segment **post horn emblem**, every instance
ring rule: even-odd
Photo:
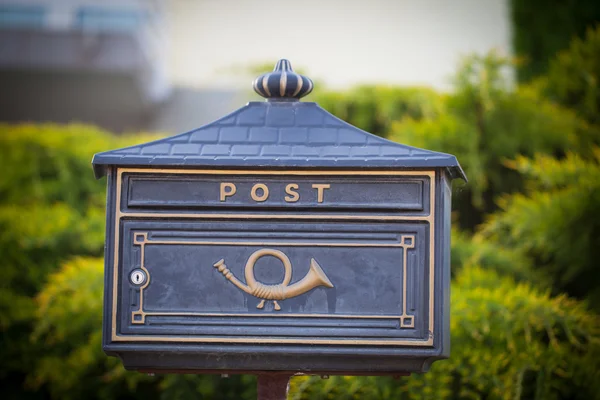
[[[214,265],[227,279],[240,289],[249,294],[262,300],[257,306],[258,309],[263,309],[266,300],[273,300],[275,310],[280,310],[281,308],[277,301],[294,297],[303,294],[316,287],[321,286],[331,288],[334,286],[315,259],[311,257],[310,269],[304,278],[290,285],[292,270],[291,262],[287,256],[281,251],[272,249],[261,249],[256,251],[249,257],[245,266],[245,275],[246,285],[237,279],[225,264],[224,259],[219,260]],[[284,275],[283,282],[279,284],[264,284],[256,280],[254,273],[254,267],[257,260],[264,256],[272,256],[277,258],[283,263],[284,269]]]

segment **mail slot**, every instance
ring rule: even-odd
[[[391,374],[426,371],[432,362],[449,356],[450,203],[452,178],[466,178],[454,156],[391,142],[350,126],[313,103],[299,101],[313,87],[309,79],[293,72],[288,61],[281,60],[272,73],[257,78],[254,89],[266,98],[266,102],[252,102],[215,122],[194,131],[136,146],[97,154],[93,161],[96,177],[108,176],[108,185],[103,348],[107,354],[120,357],[127,369],[236,373],[258,371],[274,371],[325,374]]]
[[[181,209],[196,208],[194,209],[249,207],[257,209],[295,209],[308,208],[317,210],[348,209],[358,210],[365,209],[379,209],[394,212],[427,212],[424,198],[429,196],[429,179],[427,175],[382,176],[378,177],[365,175],[343,176],[338,175],[328,176],[323,171],[318,175],[290,176],[283,178],[259,171],[250,175],[246,174],[224,173],[219,174],[197,171],[193,173],[171,174],[166,179],[164,174],[149,174],[142,171],[129,171],[123,176],[121,184],[126,186],[127,193],[126,204],[129,209],[147,209],[156,208]]]
[[[122,200],[122,211],[165,210],[208,210],[245,208],[274,211],[307,210],[319,212],[351,210],[357,212],[382,210],[391,213],[408,213],[416,215],[425,215],[429,213],[429,204],[424,201],[429,198],[431,178],[427,173],[384,174],[376,175],[357,172],[329,174],[325,171],[300,171],[286,176],[267,171],[206,171],[198,170],[161,173],[132,169],[124,169],[119,182],[127,194]]]

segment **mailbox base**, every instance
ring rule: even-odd
[[[254,374],[267,372],[265,366],[271,371],[275,371],[279,373],[317,375],[343,375],[347,376],[360,375],[372,376],[385,375],[399,376],[408,374],[412,372],[426,372],[434,361],[445,358],[437,356],[393,357],[382,355],[343,356],[323,355],[305,355],[280,353],[275,356],[271,354],[262,354],[250,351],[242,351],[238,354],[224,354],[218,351],[213,352],[218,355],[191,353],[151,352],[126,352],[117,354],[121,359],[126,369],[147,372],[163,373],[230,374]],[[365,370],[365,364],[370,367]]]
[[[399,378],[405,376],[410,376],[411,372],[380,372],[368,373],[339,371],[312,371],[309,373],[295,372],[291,371],[275,372],[264,372],[237,370],[233,371],[229,370],[197,370],[175,369],[164,370],[160,369],[136,369],[135,371],[146,374],[182,374],[205,375],[244,375],[277,374],[281,374],[291,376],[308,376],[308,375],[325,377],[334,376],[391,376],[395,378]]]

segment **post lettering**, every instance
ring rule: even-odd
[[[317,199],[318,203],[322,203],[324,200],[324,189],[328,189],[330,188],[330,184],[314,184],[313,183],[312,188],[317,189]]]
[[[266,201],[269,196],[269,191],[268,187],[264,184],[259,183],[254,185],[251,190],[251,198],[257,202],[262,202]],[[262,195],[257,195],[257,191],[262,188]]]
[[[290,196],[285,196],[284,198],[286,202],[297,202],[299,199],[299,195],[296,191],[299,187],[296,183],[291,183],[286,186],[285,192]]]
[[[220,201],[223,202],[225,201],[227,197],[233,196],[236,192],[236,185],[232,183],[221,183],[220,188]]]
[[[250,194],[252,200],[256,202],[264,202],[268,200],[270,195],[270,191],[267,184],[257,183],[251,187]],[[283,200],[288,203],[295,203],[300,201],[300,194],[299,190],[300,186],[298,183],[289,183],[284,187],[285,194]],[[219,197],[221,202],[227,201],[227,198],[234,196],[237,192],[237,187],[235,183],[227,182],[221,182]],[[324,191],[331,188],[331,184],[312,184],[312,188],[317,190],[317,203],[324,203]]]

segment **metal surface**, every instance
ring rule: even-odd
[[[380,139],[336,119],[314,104],[271,98],[269,102],[251,104],[211,125],[171,138],[96,155],[93,162],[97,175],[108,174],[105,304],[103,346],[108,355],[119,355],[127,369],[170,371],[219,371],[223,373],[259,372],[380,375],[426,371],[433,361],[449,356],[449,288],[450,180],[463,174],[454,156],[409,147]],[[295,94],[284,85],[283,74],[276,76],[283,93]]]

